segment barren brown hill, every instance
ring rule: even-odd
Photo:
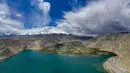
[[[107,51],[115,53],[117,56],[118,57],[113,57],[107,60],[104,64],[105,69],[109,72],[112,73],[130,73],[130,34],[126,33],[120,33],[112,34],[108,33],[108,34],[101,36],[99,36],[95,38],[91,39],[92,40],[95,42],[91,42],[88,46],[90,48],[95,48],[99,49],[103,51]]]

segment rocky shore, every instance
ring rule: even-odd
[[[109,73],[128,73],[130,72],[126,71],[126,68],[125,70],[123,66],[123,62],[121,62],[119,58],[116,56],[117,57],[112,57],[107,60],[104,64],[103,66],[107,71]]]
[[[130,34],[128,33],[118,33],[114,34],[110,33],[108,34],[94,38],[95,41],[93,42],[89,45],[88,46],[92,48],[93,46],[93,48],[97,48],[104,51],[108,51],[113,53],[117,55],[117,57],[113,57],[107,60],[104,64],[104,68],[110,73],[130,73]]]

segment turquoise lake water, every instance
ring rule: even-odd
[[[107,58],[111,57],[111,53],[110,55],[96,56],[98,57],[92,56],[70,56],[64,55],[48,54],[42,53],[34,51],[24,51],[19,54],[13,57],[7,59],[3,62],[0,62],[0,73],[106,73],[102,70],[104,70],[102,66],[102,64]]]

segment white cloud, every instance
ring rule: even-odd
[[[93,34],[100,34],[110,32],[128,31],[130,31],[130,0],[97,0],[99,1],[94,1],[92,2],[88,5],[87,6],[82,8],[77,11],[74,11],[66,12],[64,16],[64,19],[58,22],[58,26],[57,27],[64,30],[65,31],[72,34],[82,35]]]
[[[11,34],[16,33],[17,33],[17,31],[24,28],[24,27],[23,23],[18,20],[17,20],[10,18],[11,13],[10,13],[8,5],[7,6],[6,2],[2,2],[1,4],[0,2],[0,35],[7,34],[13,33]]]
[[[49,14],[50,8],[51,6],[49,2],[45,2],[44,0],[36,0],[32,1],[32,6],[36,6],[39,10],[40,11],[33,11],[32,9],[32,14],[30,16],[31,20],[30,18],[30,23],[33,24],[33,27],[39,27],[37,28],[41,27],[39,28],[46,26],[50,23],[51,20]]]

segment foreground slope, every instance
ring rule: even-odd
[[[115,53],[117,56],[118,57],[113,57],[107,60],[104,64],[105,69],[109,72],[112,73],[130,73],[130,34],[126,33],[120,33],[110,34],[110,33],[102,36],[99,36],[95,38],[91,39],[92,40],[95,42],[90,42],[92,43],[87,46],[91,48],[95,48],[105,51],[107,51]]]

